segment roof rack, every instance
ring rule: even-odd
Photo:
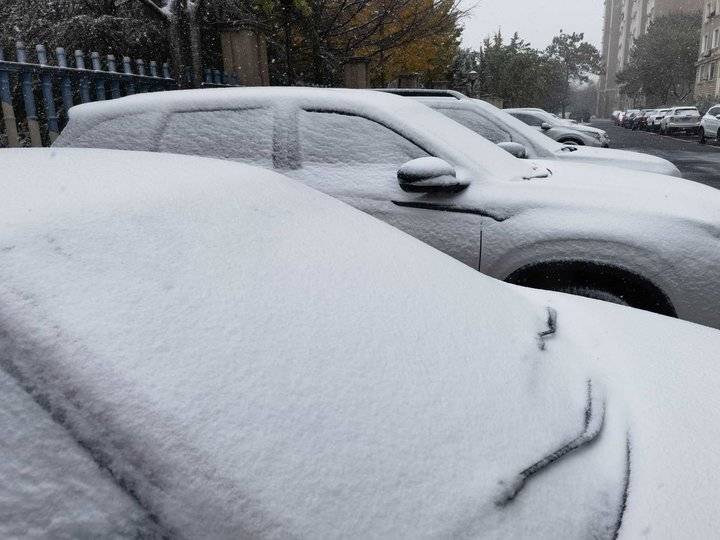
[[[407,97],[447,97],[457,99],[457,100],[468,99],[467,96],[457,91],[445,89],[420,89],[412,88],[414,89],[406,88],[376,88],[376,90],[402,96]]]

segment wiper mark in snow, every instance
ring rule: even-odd
[[[627,502],[629,493],[629,489],[631,470],[631,444],[630,437],[628,434],[626,449],[626,466],[623,491],[622,495],[621,504],[617,520],[615,524],[613,538],[617,540],[620,531],[625,513],[627,509]]]
[[[546,340],[557,332],[557,311],[553,308],[547,306],[547,328],[544,330],[538,333],[538,346],[541,351],[544,351],[546,348]]]
[[[592,385],[592,380],[587,380],[587,401],[584,419],[584,429],[582,433],[571,441],[552,453],[543,458],[519,473],[514,478],[498,482],[502,489],[500,494],[495,498],[495,504],[500,507],[505,506],[514,500],[529,479],[570,453],[593,442],[598,436],[604,424],[605,414],[605,402],[601,399],[597,401],[598,411],[594,403]]]

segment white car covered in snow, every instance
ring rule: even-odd
[[[561,144],[546,136],[504,111],[485,101],[469,98],[458,92],[447,90],[424,90],[403,89],[387,91],[415,99],[461,124],[487,139],[499,145],[517,157],[548,160],[568,161],[618,167],[681,177],[679,169],[669,161],[652,155],[615,149],[600,149],[596,147]]]
[[[477,273],[396,230],[319,193],[269,171],[218,161],[170,155],[60,149],[53,151],[4,151],[0,207],[0,391],[2,431],[0,537],[105,538],[637,538],[652,529],[669,538],[710,538],[716,533],[720,484],[720,409],[717,405],[719,333],[714,330],[604,303],[506,285]]]
[[[716,278],[720,260],[720,191],[696,183],[661,175],[561,161],[522,160],[452,120],[411,99],[372,91],[295,88],[234,88],[149,94],[78,106],[70,110],[70,121],[55,147],[99,147],[146,150],[217,157],[276,169],[397,227],[485,273],[513,283],[586,295],[720,327],[720,287]]]

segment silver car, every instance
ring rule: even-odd
[[[606,132],[589,126],[571,123],[547,112],[537,109],[505,109],[506,112],[555,140],[564,144],[572,145],[602,147],[609,147],[610,140]]]
[[[551,160],[610,166],[680,177],[681,173],[677,167],[669,161],[661,158],[643,153],[612,149],[602,149],[593,147],[561,144],[544,135],[502,110],[482,100],[469,98],[461,93],[450,90],[402,89],[385,90],[385,91],[415,99],[461,124],[519,158]]]

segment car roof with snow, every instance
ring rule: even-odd
[[[4,151],[0,233],[0,384],[11,386],[26,417],[51,416],[66,435],[59,449],[82,457],[91,496],[94,475],[104,478],[106,493],[124,493],[107,512],[128,518],[117,527],[131,536],[157,529],[162,536],[397,537],[478,535],[526,536],[540,530],[584,531],[589,526],[612,527],[620,510],[622,460],[605,460],[582,478],[564,477],[562,459],[577,441],[597,436],[603,421],[603,394],[577,360],[585,355],[568,341],[556,352],[554,313],[538,302],[339,202],[270,171],[229,162],[174,155],[78,149],[55,149],[47,151]],[[1,483],[0,494],[24,512],[15,518],[44,527],[52,498],[65,496],[59,487],[40,505],[28,485]],[[61,467],[47,448],[28,444],[24,425],[16,422],[10,435],[14,445],[3,458],[18,466],[34,461]],[[72,521],[71,536],[99,534]]]
[[[520,177],[527,173],[528,164],[511,156],[481,136],[420,103],[398,96],[372,90],[365,90],[286,87],[244,87],[173,91],[133,95],[113,100],[83,104],[71,108],[69,112],[70,122],[53,146],[95,147],[134,150],[157,150],[158,139],[170,115],[186,112],[230,110],[234,109],[273,108],[275,112],[275,138],[281,141],[283,132],[297,119],[290,111],[300,108],[310,111],[321,111],[364,116],[412,139],[415,144],[434,154],[441,154],[452,161],[471,164],[489,178]],[[214,138],[221,135],[220,123],[213,126]],[[113,128],[105,132],[101,129],[104,124]]]

